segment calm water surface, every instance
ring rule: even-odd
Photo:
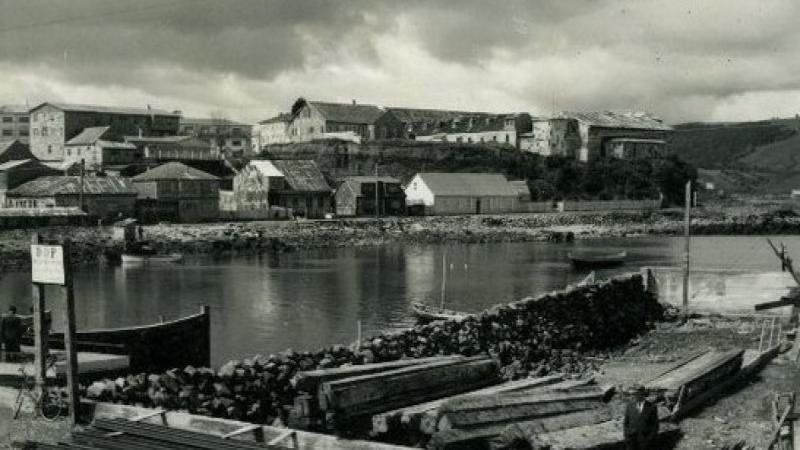
[[[448,261],[446,291],[447,307],[470,311],[565,287],[587,275],[572,268],[565,255],[570,251],[591,248],[628,251],[627,263],[620,268],[598,272],[599,276],[635,270],[644,265],[682,265],[684,240],[676,237],[644,237],[638,238],[596,240],[562,244],[542,243],[475,244],[329,249],[274,255],[223,258],[188,258],[183,264],[136,267],[82,267],[75,277],[77,329],[134,325],[155,322],[160,314],[169,319],[196,313],[204,303],[212,307],[212,361],[216,366],[231,358],[291,349],[313,349],[335,343],[349,343],[355,339],[358,319],[363,322],[364,334],[412,325],[408,306],[415,301],[438,304],[441,290],[443,252]],[[694,267],[760,270],[776,270],[780,266],[762,237],[701,237],[692,238],[692,255]],[[0,274],[0,307],[4,312],[11,303],[26,311],[31,292],[29,271]],[[61,329],[61,304],[58,290],[48,291],[48,305],[55,313],[55,329]],[[800,253],[800,236],[782,237],[789,249]]]

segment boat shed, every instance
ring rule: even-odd
[[[418,173],[411,180],[405,188],[407,205],[411,208],[418,208],[423,207],[425,214],[434,215],[482,214],[506,213],[515,211],[518,200],[518,192],[506,179],[502,174],[482,173]]]
[[[135,187],[139,194],[139,215],[147,221],[158,220],[164,220],[180,222],[199,222],[216,220],[219,216],[219,178],[215,176],[178,162],[170,162],[156,167],[136,176],[132,180]]]

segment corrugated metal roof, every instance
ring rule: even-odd
[[[385,112],[375,105],[335,103],[313,101],[308,103],[312,105],[319,110],[322,115],[329,121],[345,123],[368,124],[374,124],[377,119]]]
[[[77,194],[81,191],[81,176],[45,176],[25,183],[8,192],[7,195],[21,197],[47,197],[56,195]],[[84,177],[83,189],[84,195],[136,195],[137,192],[129,180],[119,177]]]
[[[30,151],[29,145],[16,140],[12,140],[8,141],[0,141],[0,162],[3,162],[11,160],[30,159],[35,159],[34,155]]]
[[[180,119],[180,123],[182,126],[189,125],[197,125],[204,126],[202,125],[215,126],[235,126],[248,127],[252,126],[252,125],[223,118],[187,118],[183,117]]]
[[[145,181],[166,180],[218,180],[219,178],[215,176],[178,162],[169,162],[147,171],[134,177],[133,182]]]
[[[487,116],[492,114],[485,112],[474,112],[447,110],[427,109],[407,108],[394,107],[386,108],[387,112],[391,112],[394,117],[401,121],[409,123],[429,122],[430,123],[438,121],[447,121],[457,117],[466,116]]]
[[[624,142],[637,143],[645,143],[662,144],[666,144],[666,141],[661,139],[652,139],[630,138],[613,138],[608,140],[610,142],[619,142],[626,143]]]
[[[376,181],[384,183],[395,183],[399,184],[400,180],[396,178],[387,176],[349,176],[344,178],[342,184],[346,184],[351,187],[352,191],[357,195],[361,192],[361,184],[366,183],[375,183]]]
[[[331,191],[331,189],[317,165],[313,160],[274,160],[270,161],[279,172],[283,174],[288,185],[295,191],[320,192]]]
[[[517,191],[506,179],[502,174],[480,173],[419,173],[417,174],[434,194],[438,196],[504,196],[515,197],[518,195]]]
[[[563,112],[556,118],[573,118],[585,123],[598,127],[611,128],[650,129],[654,130],[669,131],[674,128],[664,123],[659,119],[646,113],[637,113],[629,112],[623,113],[607,111],[601,111],[599,112]]]
[[[104,136],[111,126],[101,126],[99,127],[93,127],[85,128],[77,135],[65,143],[67,145],[93,145]]]
[[[62,103],[46,102],[30,109],[33,111],[38,109],[45,105],[49,105],[65,111],[80,112],[89,112],[113,114],[137,115],[144,116],[156,115],[165,116],[179,116],[179,114],[165,110],[151,108],[127,107],[92,105]]]

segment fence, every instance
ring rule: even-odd
[[[557,211],[601,211],[630,210],[658,210],[661,206],[661,199],[651,199],[647,200],[633,200],[583,201],[565,200],[557,203]]]

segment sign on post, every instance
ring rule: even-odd
[[[31,245],[32,271],[32,282],[36,283],[60,285],[65,285],[65,271],[63,247],[59,245]]]

